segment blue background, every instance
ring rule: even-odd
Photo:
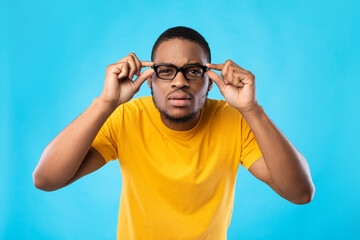
[[[150,60],[151,49],[158,36],[168,28],[181,25],[197,29],[207,40],[211,48],[213,63],[224,63],[228,58],[256,75],[257,99],[268,115],[308,161],[316,191],[313,201],[306,205],[295,205],[282,198],[264,183],[256,179],[243,167],[239,166],[233,215],[228,232],[228,239],[360,239],[359,216],[360,191],[358,150],[359,146],[359,68],[360,48],[359,19],[360,5],[358,1],[180,1],[150,1],[152,3],[123,1],[0,1],[1,136],[0,201],[0,239],[115,239],[121,187],[121,174],[118,161],[112,161],[97,171],[60,190],[48,193],[37,189],[33,185],[32,174],[46,145],[63,129],[89,106],[94,98],[100,95],[103,86],[106,67],[133,52],[142,60]],[[144,84],[134,98],[151,95],[148,86]],[[215,85],[208,98],[224,99]]]

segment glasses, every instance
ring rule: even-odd
[[[154,65],[150,67],[154,69],[156,74],[158,78],[165,80],[173,80],[176,76],[179,71],[181,71],[186,79],[189,80],[201,80],[203,77],[205,72],[209,69],[208,67],[196,64],[192,64],[188,65],[178,68],[175,66],[171,64],[157,64],[159,65]]]

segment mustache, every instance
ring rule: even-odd
[[[168,94],[167,97],[169,97],[172,93],[179,92],[177,93],[184,92],[191,96],[192,99],[193,97],[194,96],[187,91],[183,89],[177,88],[179,89],[176,89]]]

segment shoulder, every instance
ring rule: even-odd
[[[134,98],[129,101],[125,103],[120,105],[116,110],[115,116],[116,115],[124,121],[129,123],[134,124],[144,118],[153,118],[153,116],[156,112],[156,108],[153,102],[152,97],[153,96],[146,96],[144,97]]]
[[[207,111],[208,111],[210,115],[218,117],[241,117],[241,113],[236,109],[230,105],[224,100],[218,99],[213,99],[207,98],[206,105]]]
[[[204,120],[206,128],[211,130],[213,136],[219,136],[218,139],[225,139],[237,142],[239,137],[240,137],[239,133],[241,132],[241,122],[242,116],[238,110],[228,104],[225,100],[215,99],[207,99]]]
[[[152,102],[152,98],[151,96],[148,96],[144,97],[134,98],[129,101],[125,103],[120,105],[116,110],[117,111],[142,111],[143,109],[148,107]]]

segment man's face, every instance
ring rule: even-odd
[[[205,104],[208,92],[212,87],[212,82],[205,73],[201,80],[187,80],[181,71],[179,71],[173,80],[164,80],[157,77],[155,73],[148,80],[148,85],[151,89],[154,103],[159,110],[163,118],[172,123],[185,123],[198,118],[200,115],[200,111]],[[157,49],[153,61],[155,64],[168,63],[175,65],[177,67],[182,67],[194,63],[204,65],[208,62],[204,50],[199,44],[183,39],[173,39],[162,42]]]

